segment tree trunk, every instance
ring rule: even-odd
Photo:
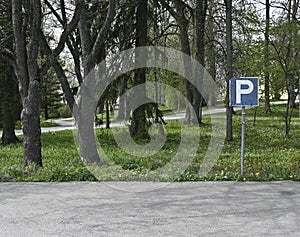
[[[269,48],[270,44],[269,34],[270,28],[270,0],[266,0],[266,16],[265,25],[266,23],[265,30],[265,73],[265,112],[267,113],[271,113],[270,100],[270,79],[269,66],[268,66],[270,62],[269,57],[270,52]]]
[[[20,112],[20,100],[18,92],[17,82],[12,68],[8,64],[4,64],[2,81],[3,85],[2,92],[2,101],[1,105],[3,113],[3,124],[2,143],[5,145],[13,143],[19,142],[19,140],[15,134],[15,125]]]
[[[204,69],[205,65],[205,28],[206,14],[208,3],[207,5],[207,0],[197,0],[196,5],[196,55],[196,59],[203,67]],[[194,98],[195,98],[193,106],[196,113],[197,119],[199,123],[202,123],[202,107],[203,95],[199,92],[197,88],[195,88],[194,91]],[[195,75],[197,79],[199,74],[199,80],[195,83],[199,83],[200,88],[203,87],[203,80],[204,72],[202,69],[201,72],[196,72]]]
[[[31,163],[42,167],[41,145],[40,110],[41,94],[40,96],[41,89],[38,63],[40,35],[41,29],[41,2],[38,0],[33,0],[29,2],[24,2],[21,0],[14,0],[12,3],[12,12],[13,26],[16,54],[16,61],[17,65],[16,74],[18,78],[21,98],[22,98],[23,108],[21,116],[24,141],[23,140],[24,148],[24,165],[26,166]],[[28,30],[29,36],[28,38],[25,32],[27,25],[25,25],[25,20],[23,14],[23,9],[27,10],[27,13],[30,17],[30,29]]]
[[[292,118],[294,107],[295,109],[295,102],[296,98],[294,80],[294,74],[292,73],[288,73],[287,75],[286,73],[286,77],[288,96],[288,101],[286,106],[285,119],[285,137],[287,140],[290,136],[290,126]]]
[[[126,116],[126,104],[127,106],[126,99],[127,99],[126,96],[123,96],[127,89],[127,83],[129,75],[123,75],[121,79],[121,82],[119,88],[119,106],[117,119],[119,120],[123,120],[128,119]]]
[[[104,42],[115,14],[115,0],[110,0],[108,11],[104,25],[101,28],[94,42],[91,36],[91,25],[88,18],[88,2],[81,0],[83,3],[83,8],[81,12],[81,16],[79,22],[79,29],[82,51],[82,60],[84,75],[84,79],[80,89],[81,91],[81,97],[78,114],[75,118],[78,126],[80,149],[81,158],[90,164],[96,163],[100,162],[97,149],[96,140],[94,132],[94,115],[96,104],[96,76],[94,69],[97,61],[103,59],[99,57],[106,50],[103,50],[105,46]],[[105,68],[101,68],[101,73],[105,73]]]
[[[230,80],[233,76],[233,66],[232,68],[233,60],[233,56],[232,49],[233,51],[232,40],[232,0],[223,0],[225,1],[226,9],[226,43],[227,47],[226,51],[227,53],[227,69],[226,90],[226,139],[227,141],[231,141],[233,140],[232,127],[232,117],[233,111],[229,104],[229,82]]]
[[[214,15],[213,10],[214,12],[214,3],[210,1],[208,8],[209,15],[208,28],[208,34],[210,38],[208,38],[209,43],[207,49],[207,58],[208,62],[209,72],[213,80],[216,81],[216,76],[217,72],[216,65],[216,47],[215,43],[216,37],[215,28],[215,24],[213,19]],[[209,97],[208,106],[213,107],[216,105],[216,96],[217,96],[213,90],[209,92]]]
[[[26,166],[32,163],[37,165],[42,166],[41,152],[41,139],[40,116],[40,96],[41,98],[40,83],[36,80],[32,80],[29,84],[28,96],[23,99],[23,110],[21,115],[23,132],[24,154],[24,165]]]
[[[293,114],[293,109],[295,108],[291,105],[293,104],[293,99],[290,91],[288,91],[288,102],[286,106],[285,119],[285,139],[289,139],[290,135],[290,126]]]
[[[83,82],[80,87],[81,92],[80,94],[81,98],[79,107],[80,115],[80,119],[77,123],[78,127],[80,146],[80,153],[82,158],[89,164],[101,164],[102,162],[98,154],[97,145],[97,139],[95,135],[94,128],[94,120],[96,105],[99,101],[99,98],[96,97],[96,88],[98,76],[100,77],[106,73],[106,64],[99,64],[97,70],[94,69],[96,63],[87,58],[87,60],[84,69],[84,78]],[[97,60],[102,61],[105,57],[105,50],[102,48],[99,52]],[[106,111],[106,128],[109,128],[109,110],[110,109],[106,108],[108,111]]]
[[[148,4],[148,0],[139,0],[138,3],[136,17],[136,47],[147,46],[147,28],[148,8],[147,10]],[[132,121],[130,129],[130,134],[139,138],[143,138],[148,139],[149,137],[146,121],[145,106],[143,105],[137,108],[133,107],[135,109],[132,114]],[[146,71],[144,68],[136,69],[134,77],[133,87],[140,86],[140,88],[134,96],[134,103],[142,100],[142,101],[146,99],[146,89],[145,85],[146,81]],[[142,60],[146,60],[147,55],[141,55],[139,51],[136,51],[135,60],[137,61]]]
[[[49,111],[48,107],[47,100],[45,101],[44,110],[44,116],[45,120],[48,120],[49,118]]]
[[[186,9],[184,3],[179,0],[175,0],[174,2],[177,14],[176,19],[177,22],[179,26],[179,37],[181,45],[181,49],[183,53],[188,54],[186,55],[191,56],[191,52],[188,32],[189,24],[189,22],[187,18],[186,20],[185,13]],[[186,107],[186,111],[185,122],[188,124],[198,124],[198,119],[196,113],[192,113],[194,101],[194,87],[190,81],[186,80],[185,79],[186,99],[187,97]],[[184,62],[184,66],[185,74],[186,78],[192,78],[191,74],[192,72],[191,71],[192,65],[190,60],[185,60]]]
[[[106,129],[109,129],[110,127],[110,112],[109,108],[110,108],[108,100],[106,102],[106,107],[105,105],[106,111]]]
[[[295,101],[296,99],[296,91],[295,93],[296,85],[296,79],[295,79],[298,72],[298,67],[297,69],[296,62],[298,53],[296,51],[297,46],[296,46],[298,39],[297,35],[298,33],[296,31],[291,33],[291,36],[292,42],[286,46],[287,50],[287,55],[286,53],[287,58],[291,58],[294,60],[291,62],[292,66],[291,70],[287,68],[285,77],[286,81],[286,86],[288,93],[288,102],[286,106],[285,121],[285,137],[287,140],[290,136],[290,126],[292,118],[294,108],[296,107]],[[290,0],[288,3],[288,23],[292,23],[296,24],[297,22],[297,17],[296,19],[298,8],[299,10],[299,1],[294,0]]]

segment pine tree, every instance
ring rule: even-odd
[[[62,94],[59,82],[57,78],[55,76],[54,70],[50,69],[46,76],[42,79],[42,94],[41,107],[41,111],[45,119],[47,119],[58,116],[58,112],[57,111],[58,109],[61,105],[62,98]]]

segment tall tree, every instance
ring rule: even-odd
[[[230,80],[233,76],[233,57],[232,30],[232,0],[224,0],[226,8],[226,48],[227,60],[226,58],[227,64],[226,62],[227,66],[226,87],[226,135],[226,139],[227,141],[231,141],[233,140],[232,127],[232,117],[233,111],[231,106],[230,108],[229,99],[229,82]]]
[[[0,85],[1,83],[0,92],[0,101],[1,121],[3,127],[2,140],[2,144],[7,144],[14,143],[19,141],[15,134],[15,124],[20,115],[21,104],[18,89],[18,83],[14,73],[13,67],[10,64],[11,58],[9,59],[3,55],[0,54]],[[5,26],[0,28],[0,48],[4,47],[5,48],[11,51],[13,48],[13,44],[11,12],[11,5],[10,1],[6,0],[0,3],[0,25]]]
[[[184,1],[180,0],[174,0],[174,7],[170,6],[166,1],[159,1],[169,12],[175,19],[178,25],[179,29],[178,37],[180,41],[181,46],[181,50],[185,55],[191,56],[191,49],[189,35],[189,31],[190,21],[187,13],[191,10],[189,6]],[[198,119],[196,113],[192,112],[195,99],[194,95],[195,89],[191,82],[185,79],[185,86],[187,102],[186,105],[186,111],[185,122],[188,124],[198,124]],[[184,73],[187,78],[191,78],[191,71],[192,65],[191,60],[187,59],[188,60],[184,60]]]
[[[41,134],[40,123],[40,103],[41,99],[40,92],[41,88],[38,62],[40,34],[41,30],[41,21],[42,17],[41,10],[41,2],[38,0],[27,1],[15,0],[12,3],[12,14],[14,37],[16,53],[16,73],[19,83],[20,93],[23,105],[22,115],[21,118],[22,120],[24,152],[24,164],[26,167],[29,163],[33,163],[39,166],[42,166],[41,146],[41,142],[40,138]]]
[[[42,78],[41,83],[42,83],[41,88],[42,93],[41,104],[41,110],[45,119],[49,119],[51,115],[53,116],[57,115],[57,111],[60,106],[61,106],[62,97],[61,88],[53,69],[51,68],[46,75]]]
[[[69,24],[65,24],[55,49],[45,58],[41,58],[40,50],[40,46],[49,46],[43,31],[42,30],[42,8],[40,0],[24,1],[21,0],[11,1],[12,9],[12,16],[14,43],[14,52],[6,48],[1,48],[1,54],[7,58],[13,66],[16,75],[18,79],[19,89],[23,107],[21,116],[23,133],[24,155],[24,166],[33,163],[38,166],[42,166],[41,145],[40,113],[41,95],[41,78],[46,74],[52,63],[52,60],[58,57],[64,48],[65,43],[69,35],[75,28],[79,19],[80,8],[80,4],[77,5],[74,11],[75,12]]]
[[[204,68],[205,66],[205,30],[206,14],[208,6],[208,4],[207,0],[197,0],[196,3],[196,59]],[[194,100],[194,108],[197,118],[198,122],[201,123],[202,121],[202,105],[203,97],[197,89],[195,87],[194,95],[195,99]],[[199,75],[199,79],[200,87],[203,87],[203,79],[204,71],[196,73],[196,75]]]
[[[134,47],[135,39],[135,18],[131,16],[135,14],[136,9],[135,2],[132,0],[124,2],[120,7],[120,11],[117,12],[116,19],[116,27],[113,33],[113,37],[117,39],[116,41],[118,42],[115,46],[115,50],[120,51],[127,50]],[[131,108],[130,107],[129,98],[122,96],[128,88],[128,83],[131,79],[131,72],[125,74],[120,77],[119,90],[119,104],[118,119],[128,121],[130,117],[130,112]]]
[[[105,57],[105,41],[114,19],[115,13],[115,7],[116,5],[115,0],[110,0],[109,2],[107,15],[104,22],[99,31],[98,30],[93,41],[92,34],[92,28],[93,24],[98,19],[89,19],[89,13],[90,11],[88,2],[84,0],[81,0],[83,8],[79,23],[79,31],[81,44],[83,69],[84,87],[82,87],[83,93],[89,93],[91,97],[95,100],[95,73],[94,68],[97,62],[102,61]],[[94,116],[95,108],[90,105],[96,102],[90,100],[89,96],[82,96],[80,116],[74,118],[77,120],[79,136],[81,157],[82,157],[89,163],[98,163],[99,159],[94,132]],[[105,68],[99,68],[102,74],[105,74]]]
[[[216,29],[214,17],[215,7],[215,3],[211,1],[208,4],[208,17],[209,17],[207,25],[207,54],[208,70],[214,81],[216,81],[217,71],[217,52],[216,45]],[[217,96],[215,91],[210,91],[208,105],[211,106],[215,106],[216,102],[216,96]]]
[[[189,20],[187,14],[187,6],[184,1],[178,0],[174,1],[174,3],[176,11],[176,15],[173,14],[173,15],[177,22],[179,26],[179,37],[181,45],[181,48],[182,52],[189,56],[191,56],[191,51],[189,37]],[[197,124],[198,122],[197,114],[192,112],[193,107],[194,103],[194,97],[195,89],[190,81],[186,80],[185,81],[186,96],[187,98],[186,111],[185,122],[189,124]],[[185,60],[184,63],[185,76],[188,78],[192,78],[189,76],[192,72],[191,71],[192,65],[190,60]],[[196,117],[193,116],[195,115]]]
[[[288,102],[286,106],[285,117],[285,138],[288,139],[290,135],[290,126],[295,105],[297,83],[299,79],[299,60],[300,50],[298,39],[298,33],[299,29],[298,22],[298,18],[299,0],[290,0],[279,7],[283,10],[282,17],[277,21],[277,26],[272,28],[272,36],[274,39],[271,43],[276,53],[276,61],[280,67],[285,80],[285,89],[287,93],[288,97]]]
[[[264,83],[265,89],[264,93],[265,99],[265,109],[266,113],[270,113],[271,112],[270,101],[270,74],[269,70],[270,58],[270,33],[270,0],[266,0],[265,5],[266,3],[266,10],[265,29],[265,41],[264,60],[265,71],[264,76],[265,80]]]
[[[109,3],[105,2],[93,2],[82,0],[76,1],[76,6],[72,20],[67,24],[68,15],[61,9],[66,9],[64,1],[59,1],[61,12],[53,7],[49,1],[45,0],[44,1],[64,30],[59,41],[59,43],[55,49],[50,48],[45,36],[42,37],[41,44],[43,53],[49,57],[48,65],[53,67],[60,82],[66,100],[75,118],[78,127],[80,147],[80,156],[89,163],[98,163],[99,159],[93,129],[95,108],[93,108],[94,100],[95,86],[93,86],[95,82],[95,75],[94,66],[105,57],[104,53],[106,39],[113,22],[115,13],[115,0],[110,0]],[[80,103],[76,104],[74,96],[70,87],[66,73],[58,59],[60,51],[59,44],[66,42],[69,49],[73,57],[76,75],[78,81],[81,88],[81,95],[86,95],[90,94],[93,98],[87,98],[90,96],[82,96]],[[99,12],[94,13],[94,5],[98,6],[98,4],[105,4],[105,9],[107,13],[102,26],[99,26],[99,16]],[[79,34],[71,35],[78,23]],[[82,76],[81,69],[80,62],[82,62],[83,72]]]
[[[148,33],[147,35],[148,19],[148,0],[137,0],[136,23],[136,48],[140,47],[147,46],[147,39]],[[143,105],[135,109],[132,113],[132,123],[130,129],[131,134],[137,137],[142,138],[149,138],[148,130],[147,128],[145,106]],[[135,96],[134,102],[137,102],[141,100],[146,100],[146,89],[145,85],[146,79],[146,71],[144,67],[139,69],[135,70],[134,80],[133,82],[133,86],[140,86],[141,89],[137,90],[139,92]],[[144,60],[147,56],[136,50],[135,61]]]
[[[0,62],[0,81],[1,85],[0,92],[1,100],[0,105],[0,109],[2,113],[2,120],[3,128],[2,139],[2,143],[5,145],[13,143],[19,142],[19,140],[15,134],[15,125],[18,118],[19,118],[21,106],[20,98],[18,90],[18,85],[13,69],[9,64],[4,62]]]

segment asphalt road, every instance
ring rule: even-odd
[[[0,183],[0,236],[91,236],[215,236],[300,236],[300,183],[287,181],[286,182],[256,183],[215,182],[179,183],[102,183],[98,182],[48,183]]]

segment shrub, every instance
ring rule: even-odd
[[[65,104],[61,106],[58,110],[60,117],[65,118],[72,117],[72,114],[70,109],[68,105]]]

